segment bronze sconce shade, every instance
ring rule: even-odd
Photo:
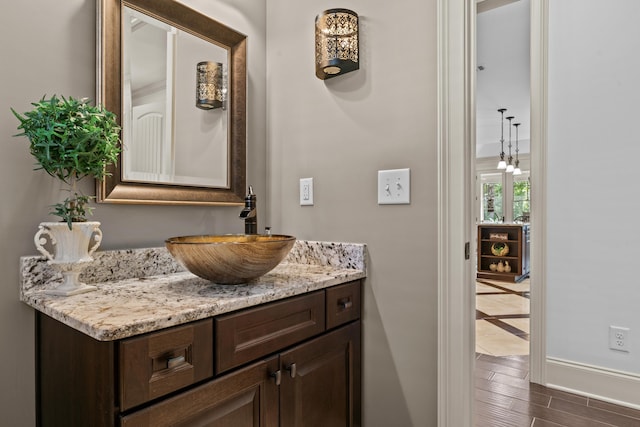
[[[359,69],[358,15],[353,11],[346,9],[329,9],[317,16],[315,22],[315,71],[318,78],[324,80],[332,77]]]
[[[223,71],[223,64],[210,61],[204,61],[197,64],[196,87],[196,107],[207,110],[223,107],[224,100]]]

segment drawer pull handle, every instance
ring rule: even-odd
[[[275,384],[278,386],[280,386],[281,382],[281,371],[279,370],[270,375],[271,377],[275,379]]]
[[[339,307],[343,310],[350,309],[353,305],[352,301],[348,300],[343,300],[339,301]]]
[[[183,356],[179,356],[177,357],[169,358],[167,361],[167,368],[170,369],[181,365],[185,363],[185,357]]]
[[[290,373],[290,377],[292,378],[295,378],[297,373],[297,367],[295,363],[293,363],[286,368]]]

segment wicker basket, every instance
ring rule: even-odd
[[[492,254],[496,256],[506,256],[509,252],[509,247],[507,243],[497,242],[496,242],[492,244],[491,249]]]

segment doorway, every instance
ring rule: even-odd
[[[439,427],[472,425],[474,392],[472,387],[475,359],[474,324],[475,299],[472,285],[475,274],[475,263],[473,259],[476,225],[470,209],[475,179],[472,173],[475,150],[475,130],[474,92],[476,71],[475,44],[476,0],[438,0],[438,61],[439,65],[438,158],[440,179],[438,185],[439,272],[438,279],[439,308],[438,377],[438,423]],[[547,72],[546,68],[547,46],[548,0],[531,0],[531,141],[531,180],[532,188],[546,189]],[[532,277],[530,307],[532,320],[530,326],[530,382],[545,384],[546,353],[544,304],[545,298],[544,278],[546,274],[544,262],[545,246],[545,194],[533,191],[531,195],[531,219],[532,227],[531,258],[532,270],[537,273]],[[460,249],[464,245],[467,249],[465,258],[460,257]]]
[[[530,171],[530,5],[529,0],[504,1],[484,0],[477,3],[476,28],[476,113],[475,192],[473,214],[478,225],[476,279],[476,352],[479,357],[486,356],[503,357],[520,356],[526,364],[529,353],[529,320],[530,270],[529,265]],[[493,250],[497,244],[511,250],[503,254]],[[507,236],[510,240],[504,241],[494,239]]]

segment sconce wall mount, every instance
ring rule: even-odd
[[[358,14],[348,9],[339,8],[326,10],[317,16],[315,22],[315,73],[318,78],[324,80],[359,69]]]
[[[224,108],[224,101],[223,64],[210,61],[205,61],[197,63],[196,88],[196,107],[201,109],[208,110],[219,108]]]

